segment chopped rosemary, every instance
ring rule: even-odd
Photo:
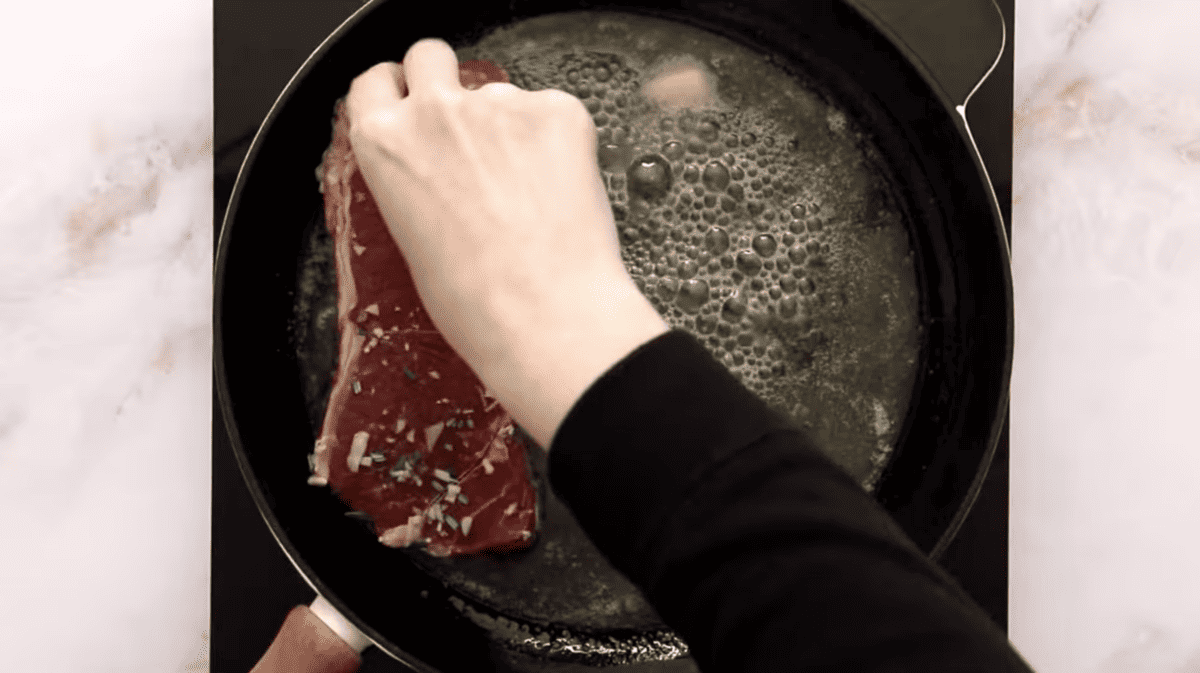
[[[361,393],[362,387],[359,381],[356,380],[352,383],[352,387],[355,394]]]
[[[439,491],[443,491],[445,488],[442,484],[441,482],[435,480],[431,482],[434,488]]]
[[[469,499],[465,493],[459,493],[458,498],[458,502],[462,504],[469,504]]]
[[[444,516],[445,522],[449,525],[452,530],[458,530],[459,525],[457,520],[451,515],[445,514]]]
[[[411,380],[415,379],[416,376],[409,368],[405,367],[403,369],[404,374]]]
[[[474,428],[474,424],[472,419],[468,418],[467,420],[466,418],[466,423],[467,427],[472,429]]]

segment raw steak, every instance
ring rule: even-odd
[[[339,362],[320,435],[310,458],[310,485],[330,485],[346,504],[372,518],[380,542],[391,547],[422,545],[435,557],[529,547],[536,527],[536,496],[527,468],[524,443],[514,433],[514,421],[437,330],[422,305],[409,270],[360,173],[350,147],[344,101],[336,105],[333,138],[319,169],[327,226],[333,236],[338,293]],[[507,74],[485,60],[461,63],[460,80],[468,90],[490,82],[508,82]]]

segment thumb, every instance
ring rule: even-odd
[[[460,80],[458,59],[453,49],[445,41],[435,38],[427,38],[412,44],[404,59],[404,76],[407,81],[410,93],[416,92],[421,93],[440,89],[463,90]]]

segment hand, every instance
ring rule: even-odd
[[[352,147],[362,173],[393,236],[412,271],[417,290],[434,324],[520,425],[544,448],[549,448],[557,428],[575,402],[597,378],[637,347],[667,331],[668,326],[631,281],[621,259],[612,213],[598,169],[595,126],[582,102],[558,89],[529,93],[510,84],[492,83],[470,92],[460,86],[456,53],[442,40],[420,40],[409,49],[402,64],[380,63],[354,79],[346,102]]]

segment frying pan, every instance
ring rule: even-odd
[[[374,0],[353,15],[313,53],[283,92],[257,134],[240,171],[220,235],[214,274],[214,359],[218,397],[239,468],[269,528],[299,572],[319,595],[312,611],[293,611],[260,670],[353,670],[356,651],[372,643],[415,671],[582,670],[581,665],[626,662],[571,659],[569,652],[528,656],[508,649],[464,617],[461,607],[473,600],[365,534],[336,499],[307,485],[306,455],[314,436],[291,330],[297,279],[307,232],[323,206],[313,173],[329,140],[333,106],[354,77],[379,61],[399,61],[414,40],[436,34],[456,48],[475,42],[492,28],[538,15],[581,9],[601,9],[668,19],[701,28],[770,55],[773,64],[817,79],[823,91],[872,135],[902,193],[917,274],[923,341],[916,385],[897,449],[873,494],[918,546],[936,559],[948,545],[970,509],[988,470],[1007,408],[1013,339],[1012,287],[1007,244],[999,207],[965,121],[965,105],[1002,48],[1003,24],[995,5],[946,0],[919,5],[909,0],[817,0],[796,4],[775,0],[749,0],[738,5],[693,2],[589,3],[545,0],[511,0],[507,6],[469,2],[424,7],[419,15],[395,0]],[[696,670],[666,633],[637,631],[616,635],[650,653],[626,670]],[[909,43],[964,33],[995,44],[974,72],[948,61],[962,49],[913,51]]]

